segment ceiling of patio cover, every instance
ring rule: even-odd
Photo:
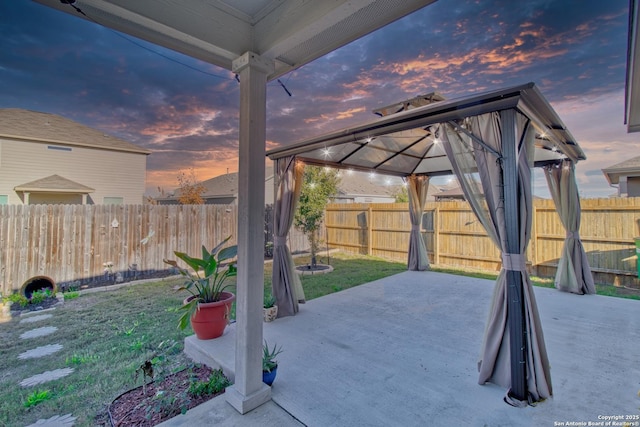
[[[465,132],[465,118],[485,113],[513,108],[521,112],[531,120],[536,130],[534,162],[537,167],[569,159],[575,162],[586,158],[583,152],[558,116],[533,83],[472,95],[467,97],[442,101],[384,117],[362,125],[333,132],[292,145],[271,150],[266,154],[273,160],[293,154],[306,163],[358,170],[374,171],[384,174],[400,176],[419,175],[452,175],[452,167],[434,129],[441,123],[450,123],[460,131]]]
[[[34,0],[40,3],[174,50],[231,71],[233,61],[249,50],[265,59],[274,61],[274,71],[268,75],[268,80],[273,80],[381,27],[434,2],[436,0],[357,0],[308,1],[294,0],[73,0]],[[82,10],[81,15],[75,8]]]

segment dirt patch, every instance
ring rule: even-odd
[[[197,366],[167,376],[151,383],[146,386],[146,394],[142,386],[138,387],[119,396],[109,405],[108,412],[111,425],[115,427],[133,426],[150,427],[174,417],[220,394],[195,396],[191,396],[187,391],[191,380],[195,378],[200,381],[207,381],[213,370],[205,366]]]

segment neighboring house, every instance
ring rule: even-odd
[[[144,195],[146,174],[146,159],[149,151],[123,140],[57,115],[20,109],[0,109],[0,204],[142,204]]]
[[[638,156],[601,170],[611,186],[617,186],[618,192],[617,197],[640,197],[640,156]]]
[[[395,202],[395,197],[401,190],[403,183],[402,179],[398,177],[375,174],[373,177],[370,173],[360,172],[352,172],[348,171],[343,173],[337,196],[332,201],[336,203],[391,203]],[[430,183],[427,194],[426,202],[434,201],[434,194],[441,192],[440,188]]]
[[[203,181],[200,184],[206,189],[201,195],[205,204],[238,205],[238,172],[231,172]],[[272,204],[274,199],[274,183],[273,168],[267,167],[265,175],[265,204]],[[169,196],[156,198],[157,203],[162,205],[175,204],[179,204],[179,200],[181,193],[180,187],[173,191]]]
[[[377,175],[372,175],[364,172],[348,171],[343,171],[338,189],[338,194],[333,198],[332,202],[337,203],[393,203],[395,200],[395,195],[399,190],[402,183],[402,178]]]
[[[434,198],[436,202],[443,201],[462,200],[462,201],[466,200],[466,199],[461,187],[456,187],[456,188],[444,190],[434,194]]]
[[[332,201],[336,203],[391,203],[395,201],[395,195],[402,183],[401,178],[378,175],[372,176],[368,173],[352,171],[343,171],[337,195]],[[232,205],[237,204],[238,188],[238,172],[232,172],[200,182],[206,188],[202,196],[206,204],[215,204]],[[274,176],[272,167],[267,167],[265,177],[265,204],[272,204],[274,200]],[[170,196],[156,198],[158,204],[179,204],[180,191],[178,187]],[[433,193],[440,190],[432,185],[429,190],[428,201],[433,200]]]

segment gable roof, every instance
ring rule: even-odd
[[[77,193],[86,194],[95,191],[93,188],[80,184],[58,175],[52,175],[47,177],[19,185],[14,188],[15,191],[30,192],[44,192],[67,193]]]
[[[620,176],[624,176],[631,175],[636,176],[640,175],[640,156],[638,156],[606,168],[602,169],[602,171],[605,176],[610,184],[618,184]]]
[[[58,115],[14,108],[0,109],[0,137],[36,142],[88,147],[108,150],[147,154],[151,154],[150,150],[145,149],[121,139],[107,134]]]

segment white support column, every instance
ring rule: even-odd
[[[263,404],[271,399],[271,389],[262,382],[262,365],[263,317],[262,313],[264,277],[264,215],[266,135],[266,93],[267,75],[274,70],[274,62],[265,60],[255,53],[248,52],[233,61],[233,71],[239,75],[240,81],[238,218],[238,262],[236,312],[235,384],[225,392],[226,400],[239,412],[243,414]]]

